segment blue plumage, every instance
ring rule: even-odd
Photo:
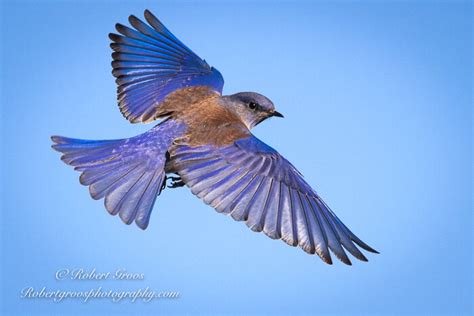
[[[222,92],[224,81],[222,76],[218,70],[210,66],[182,43],[149,11],[145,11],[145,17],[149,25],[132,15],[129,20],[134,29],[117,23],[116,30],[123,35],[109,34],[110,39],[112,40],[111,47],[115,52],[112,56],[113,75],[117,78],[119,106],[123,115],[133,123],[150,121],[156,119],[155,115],[159,112],[159,105],[171,93],[182,88],[194,86],[209,86],[218,93]]]
[[[119,107],[123,115],[131,122],[147,122],[161,118],[165,119],[146,133],[127,139],[107,140],[83,140],[53,136],[53,148],[62,153],[62,160],[81,172],[80,183],[89,187],[90,194],[95,199],[104,199],[105,208],[113,215],[118,215],[127,224],[134,222],[143,230],[147,227],[155,200],[166,184],[167,174],[174,173],[180,177],[173,179],[172,187],[187,185],[193,193],[219,212],[229,215],[237,221],[244,221],[252,231],[263,232],[272,239],[281,239],[291,246],[298,246],[308,253],[318,255],[327,263],[332,263],[330,250],[345,264],[351,264],[345,250],[360,260],[368,261],[357,246],[372,252],[377,252],[363,242],[348,229],[304,179],[300,172],[274,149],[253,136],[249,130],[270,117],[283,117],[267,97],[253,92],[242,92],[227,96],[221,96],[224,81],[221,74],[183,44],[160,23],[149,11],[145,11],[146,24],[132,15],[129,19],[132,28],[117,23],[116,28],[121,35],[110,33],[113,62],[113,74],[116,78]]]
[[[104,203],[107,210],[113,215],[118,214],[125,223],[129,224],[135,221],[140,228],[145,229],[148,225],[150,216],[156,197],[160,193],[166,177],[165,173],[166,153],[173,140],[184,132],[186,126],[171,120],[167,120],[145,133],[128,139],[93,141],[95,140],[84,140],[53,136],[52,140],[56,143],[52,147],[63,154],[61,159],[66,163],[75,167],[75,170],[82,172],[80,179],[81,184],[89,186],[90,195],[95,199],[105,198]]]
[[[262,231],[271,238],[281,238],[290,245],[299,245],[308,253],[316,253],[326,261],[331,262],[328,248],[334,252],[344,263],[351,264],[341,245],[357,258],[366,261],[365,256],[355,247],[354,243],[369,251],[375,251],[361,241],[343,225],[317,194],[304,180],[301,174],[275,150],[253,136],[237,141],[233,144],[226,147],[204,146],[200,147],[184,146],[177,146],[172,153],[174,167],[191,190],[195,194],[218,211],[229,215],[239,221],[244,221],[253,231]]]

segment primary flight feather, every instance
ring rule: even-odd
[[[267,97],[253,92],[243,92],[226,96],[221,95],[224,81],[220,72],[195,54],[172,34],[149,10],[144,13],[146,23],[132,15],[128,18],[132,27],[116,24],[117,34],[109,34],[111,41],[113,74],[116,78],[119,109],[126,119],[133,123],[161,120],[155,127],[143,134],[128,139],[108,140],[84,140],[53,136],[53,148],[62,153],[62,160],[82,173],[80,177],[81,184],[89,186],[90,195],[95,199],[104,199],[105,208],[113,215],[118,215],[127,224],[134,222],[142,229],[147,229],[155,200],[164,188],[168,179],[172,180],[170,187],[188,186],[194,194],[221,213],[229,215],[236,220],[243,221],[254,231],[261,232],[274,239],[281,239],[291,246],[299,246],[308,253],[317,255],[327,263],[332,264],[330,250],[344,263],[351,264],[346,251],[362,261],[368,261],[357,246],[371,252],[377,253],[348,229],[320,197],[306,182],[296,168],[275,150],[252,135],[250,129],[270,117],[283,117]]]

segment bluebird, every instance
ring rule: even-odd
[[[357,246],[370,252],[378,253],[348,229],[316,192],[307,183],[300,172],[274,149],[254,136],[251,129],[270,117],[283,117],[266,96],[252,92],[242,92],[231,95],[222,95],[224,81],[220,72],[199,57],[170,32],[149,10],[144,11],[145,22],[132,15],[128,18],[131,27],[116,23],[117,34],[110,33],[112,53],[112,74],[116,78],[118,105],[123,116],[132,123],[146,123],[158,120],[158,124],[147,132],[131,138],[111,140],[85,140],[53,136],[53,148],[62,153],[61,159],[80,173],[80,183],[88,187],[93,199],[104,199],[105,207],[110,214],[118,215],[126,225],[135,222],[142,230],[147,228],[156,198],[167,185],[172,188],[188,186],[192,193],[219,212],[230,216],[237,221],[244,221],[251,230],[262,233],[273,239],[281,239],[289,245],[301,247],[308,254],[317,254],[325,263],[332,264],[330,250],[345,264],[352,264],[345,250],[361,261],[368,261]]]

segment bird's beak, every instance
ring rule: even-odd
[[[271,116],[276,117],[284,118],[284,117],[281,113],[277,111],[273,111]]]

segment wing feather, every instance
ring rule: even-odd
[[[291,194],[290,187],[283,183],[282,182],[281,202],[280,207],[280,211],[282,215],[281,224],[281,234],[282,238],[288,245],[293,246],[298,246],[298,239],[296,231],[295,226],[294,212],[292,211]]]
[[[273,239],[281,239],[291,246],[298,246],[310,254],[316,254],[328,264],[332,264],[330,250],[345,264],[352,265],[344,249],[360,260],[368,261],[355,244],[368,251],[376,252],[357,238],[335,215],[312,188],[306,183],[298,170],[272,148],[266,145],[253,136],[235,141],[230,146],[216,147],[209,145],[192,147],[178,144],[171,152],[171,163],[173,167],[193,193],[215,208],[219,212],[230,215],[236,221],[244,221],[251,230],[261,232]]]
[[[229,206],[229,212],[231,217],[238,221],[242,221],[246,220],[246,216],[247,208],[248,204],[252,201],[257,190],[260,185],[261,179],[259,175],[255,175],[247,185],[243,189],[239,194]]]
[[[146,10],[144,15],[148,24],[142,21],[133,15],[128,18],[132,27],[128,27],[121,24],[116,25],[117,34],[112,33],[108,35],[112,42],[109,46],[113,49],[112,58],[113,76],[116,77],[117,89],[117,98],[121,112],[127,120],[133,123],[142,122],[149,122],[169,113],[160,108],[172,94],[184,88],[190,87],[205,86],[210,91],[221,94],[224,82],[223,78],[218,70],[210,66],[180,41],[150,12]]]

